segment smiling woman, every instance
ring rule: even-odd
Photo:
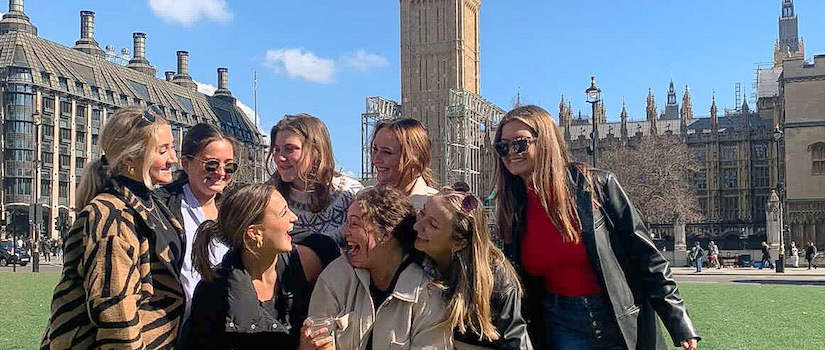
[[[177,269],[181,259],[182,227],[162,202],[158,201],[151,191],[154,186],[172,181],[171,166],[177,162],[170,125],[164,119],[150,111],[129,107],[120,110],[109,119],[101,132],[100,145],[106,155],[85,167],[76,204],[80,211],[71,230],[65,238],[65,264],[60,282],[54,291],[50,324],[43,339],[42,348],[65,349],[103,347],[113,343],[132,348],[157,347],[171,347],[175,342],[184,308],[185,300]]]

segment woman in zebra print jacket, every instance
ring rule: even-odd
[[[105,155],[85,168],[76,200],[76,208],[82,209],[69,233],[64,239],[64,270],[53,295],[50,323],[41,345],[42,349],[170,349],[175,343],[186,299],[178,276],[181,267],[182,227],[151,190],[155,185],[172,182],[171,168],[177,161],[170,125],[157,113],[132,107],[122,109],[109,118],[100,136],[101,147]]]

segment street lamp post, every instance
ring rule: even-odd
[[[777,266],[775,270],[777,273],[784,273],[785,257],[784,234],[784,211],[782,198],[782,189],[783,185],[780,179],[780,142],[783,137],[783,133],[778,123],[776,125],[773,132],[773,136],[775,143],[775,150],[776,157],[775,161],[777,178],[776,191],[779,198],[778,206],[779,208],[779,244],[780,242]]]
[[[34,177],[32,183],[32,197],[33,195],[32,205],[30,209],[33,214],[33,220],[31,221],[32,233],[32,272],[39,273],[39,255],[40,231],[38,226],[38,222],[41,218],[39,214],[39,197],[41,161],[40,156],[40,135],[41,117],[38,113],[33,115],[35,130],[35,150],[33,159]]]
[[[595,86],[595,76],[591,76],[591,86],[585,90],[587,97],[587,102],[591,104],[592,110],[592,123],[591,142],[592,162],[592,166],[596,168],[597,150],[597,141],[599,136],[598,132],[596,114],[597,109],[597,105],[601,102],[600,97],[601,90]]]

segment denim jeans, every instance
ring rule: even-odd
[[[626,346],[614,316],[605,295],[600,295],[577,297],[567,297],[549,294],[545,298],[544,303],[546,326],[545,337],[549,348],[555,350],[625,350]]]
[[[702,257],[695,259],[694,263],[696,268],[696,272],[701,272],[702,264]]]

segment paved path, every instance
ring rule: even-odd
[[[696,273],[695,268],[689,267],[681,267],[672,269],[678,283],[734,283],[751,284],[774,285],[792,285],[825,286],[825,268],[808,270],[805,268],[790,268],[786,267],[785,273],[777,273],[773,270],[764,269],[760,270],[752,268],[734,268],[712,269],[703,269],[701,273]]]

